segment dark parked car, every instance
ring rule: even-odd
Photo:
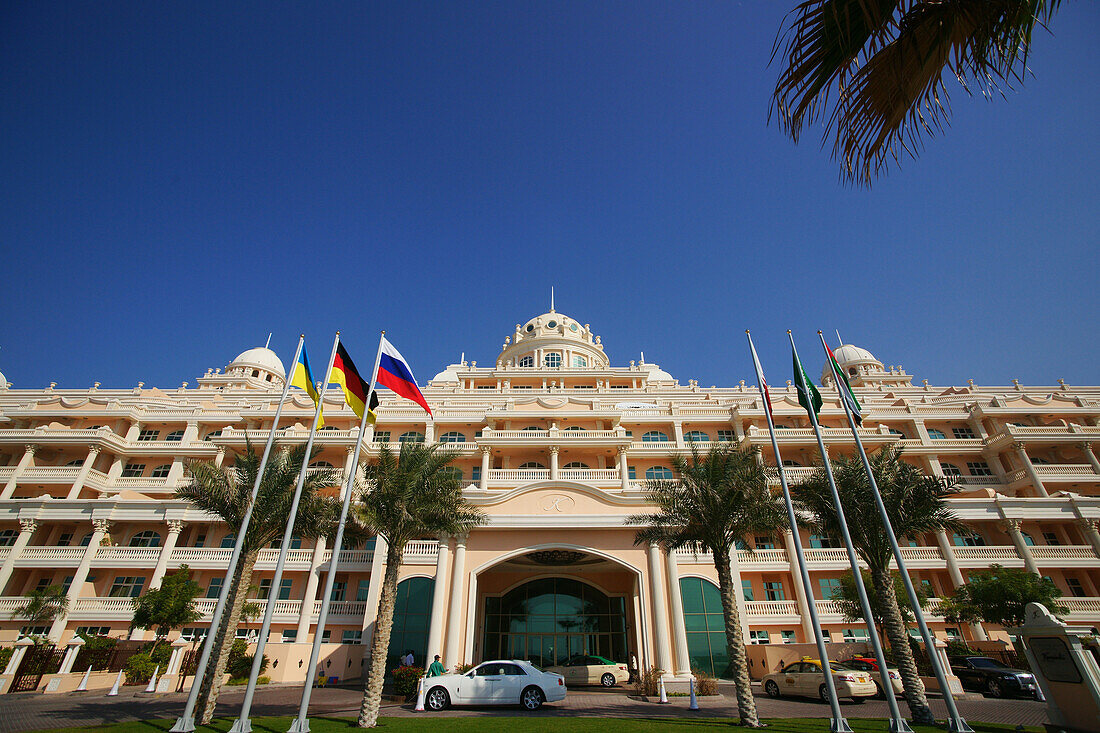
[[[1038,697],[1038,687],[1032,674],[1024,670],[1011,668],[992,658],[983,656],[953,656],[949,658],[952,671],[960,680],[965,689],[987,693],[993,697],[998,698],[1010,695],[1022,695]]]

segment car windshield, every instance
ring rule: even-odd
[[[833,671],[854,671],[853,668],[845,664],[838,662],[830,661],[830,666]]]
[[[973,666],[977,668],[994,669],[1007,669],[1009,668],[993,659],[985,657],[974,657],[969,660]]]

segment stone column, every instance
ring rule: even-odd
[[[85,552],[75,572],[67,594],[68,600],[68,611],[55,617],[48,635],[49,640],[56,643],[66,627],[68,614],[74,610],[89,572],[92,561],[99,548],[100,542],[110,529],[110,522],[103,519],[93,519],[93,532]]]
[[[1025,567],[1028,571],[1037,575],[1041,575],[1038,567],[1020,529],[1021,525],[1021,521],[1017,519],[1005,519],[1002,523],[1002,528],[1008,533],[1017,553],[1024,560]]]
[[[558,480],[559,476],[558,459],[560,449],[559,446],[552,446],[549,448],[550,470],[550,480]]]
[[[342,501],[348,484],[348,480],[352,473],[354,467],[352,463],[354,456],[354,446],[346,446],[346,452],[345,463],[343,468],[341,485],[340,498]]]
[[[317,597],[317,592],[322,572],[321,567],[324,562],[324,557],[327,547],[327,540],[322,536],[316,540],[310,568],[307,576],[302,605],[302,612],[298,622],[296,641],[305,642],[308,636],[313,617],[313,610]]]
[[[806,641],[811,642],[816,638],[815,633],[810,615],[807,595],[799,568],[793,533],[788,530],[783,533],[785,547],[796,600],[801,618],[801,623]]]
[[[738,552],[737,547],[735,546],[730,548],[730,563],[731,581],[733,584],[736,602],[741,623],[741,631],[744,638],[748,644],[749,635],[749,625],[747,607],[742,580],[739,569]]]
[[[691,668],[683,609],[681,591],[679,582],[678,563],[674,552],[667,552],[665,557],[669,586],[669,601],[672,607],[672,630],[675,647],[675,676],[690,676]]]
[[[214,465],[219,468],[223,465],[226,452],[226,449],[224,445],[219,445],[217,448],[216,455],[214,461]]]
[[[178,638],[171,644],[172,652],[165,673],[167,675],[178,675],[182,666],[184,651],[188,647],[188,642],[182,638]]]
[[[953,588],[960,588],[965,582],[958,564],[957,559],[949,538],[944,530],[937,530],[935,534],[940,551],[946,563],[948,572]],[[973,623],[969,625],[977,640],[986,641],[988,637],[981,623]]]
[[[1086,441],[1080,444],[1079,446],[1085,455],[1088,461],[1091,465],[1094,473],[1100,474],[1100,461],[1093,451],[1091,442]]]
[[[483,491],[487,490],[487,485],[489,476],[490,466],[491,448],[487,446],[483,446],[481,449],[481,471],[479,483],[479,489]]]
[[[176,520],[167,521],[168,533],[164,546],[162,548],[150,582],[149,589],[159,588],[166,572],[171,555],[175,548],[180,534],[185,526],[184,522]]]
[[[674,439],[677,448],[682,448],[686,447],[683,435],[682,421],[677,420],[673,422]]]
[[[429,445],[435,442],[435,426],[433,421],[430,420],[426,422],[425,429],[425,444]]]
[[[660,560],[660,550],[656,543],[650,543],[648,547],[648,556],[649,576],[654,622],[656,657],[657,666],[666,673],[672,672],[672,666],[671,651],[669,645],[669,632],[666,602],[667,597],[664,585]]]
[[[20,519],[20,532],[11,548],[0,569],[0,595],[4,591],[14,569],[14,563],[20,557],[23,550],[28,544],[38,525],[37,521],[33,519]]]
[[[129,427],[124,439],[128,442],[133,442],[137,441],[144,424],[134,419]]]
[[[621,485],[622,492],[630,490],[629,475],[629,470],[627,456],[627,446],[620,446],[618,449],[618,465],[620,473]]]
[[[1045,497],[1049,495],[1036,469],[1030,460],[1022,442],[1014,442],[1013,447],[1018,458],[1022,464],[1033,485],[1040,496]]]
[[[443,647],[443,628],[449,565],[449,549],[450,537],[442,534],[438,539],[438,547],[436,569],[433,588],[432,604],[429,625],[429,632],[425,664],[426,668],[437,654],[442,655]]]
[[[363,620],[362,632],[362,642],[369,650],[374,631],[378,606],[386,565],[386,557],[389,545],[383,536],[377,535],[368,587],[368,598]]]
[[[14,492],[19,478],[28,467],[33,466],[33,460],[38,447],[37,445],[29,444],[25,446],[25,451],[19,462],[15,468],[11,476],[0,494],[0,499],[10,499]]]
[[[58,674],[67,674],[71,673],[77,656],[81,648],[85,645],[85,641],[79,636],[75,636],[67,642],[66,648],[66,652],[61,665],[58,670]]]
[[[9,691],[9,687],[25,655],[28,648],[34,644],[32,640],[24,637],[15,642],[13,652],[5,669],[3,675],[0,675],[0,694],[5,693]]]
[[[197,440],[199,431],[199,423],[196,419],[195,420],[187,421],[183,437],[180,442],[184,445],[188,445]]]
[[[450,596],[450,605],[447,616],[446,644],[444,648],[444,662],[448,669],[453,669],[456,664],[463,663],[459,646],[460,621],[462,620],[462,601],[464,594],[466,546],[468,535],[456,535],[455,540],[455,551],[451,576],[452,582]]]
[[[1077,521],[1079,528],[1082,532],[1091,546],[1095,554],[1100,558],[1100,533],[1097,529],[1097,520],[1083,518],[1079,518]],[[2,585],[0,585],[0,590],[2,590]]]
[[[101,450],[100,446],[91,446],[76,478],[66,497],[69,500],[77,499],[86,482],[88,476]]]

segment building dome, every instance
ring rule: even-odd
[[[0,389],[7,389],[9,386],[9,384],[4,376],[2,372],[0,372]]]
[[[248,350],[236,357],[226,368],[226,374],[238,368],[247,370],[252,369],[259,369],[273,374],[281,379],[285,379],[286,374],[283,364],[275,352],[265,347],[257,347]]]
[[[451,383],[457,383],[460,381],[455,369],[460,365],[452,365],[447,369],[437,374],[432,378],[431,382],[436,384]]]
[[[844,344],[832,351],[839,365],[845,372],[850,380],[866,375],[883,371],[883,365],[867,350],[851,344]],[[832,384],[832,375],[830,366],[827,361],[823,366],[821,380],[823,384]]]
[[[525,367],[543,366],[573,369],[607,368],[609,363],[604,352],[601,338],[593,334],[589,325],[563,314],[557,313],[552,306],[550,311],[531,318],[523,325],[517,324],[512,335],[507,337],[497,361],[506,366],[510,361],[514,366]]]

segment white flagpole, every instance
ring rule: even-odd
[[[351,463],[351,468],[346,484],[342,509],[335,538],[320,611],[317,623],[298,715],[287,733],[308,733],[310,729],[307,714],[314,681],[315,670],[318,664],[324,629],[327,619],[347,517],[354,489],[365,429],[370,413],[371,398],[375,389],[385,331],[381,332],[376,358],[368,390],[365,399],[364,411]]]
[[[252,490],[250,500],[240,526],[229,565],[209,627],[206,638],[183,714],[176,721],[169,733],[190,733],[195,730],[194,712],[201,686],[227,600],[228,595],[247,533],[256,499],[279,423],[283,406],[290,388],[290,375],[285,375],[284,380],[284,388],[274,417],[272,427],[260,463]],[[304,334],[301,334],[292,364],[297,362],[304,344]]]
[[[822,631],[817,612],[815,599],[805,561],[796,517],[783,466],[775,431],[772,413],[765,387],[765,378],[749,330],[745,329],[762,397],[765,403],[764,407],[789,523],[793,537],[797,564],[802,581],[820,660],[825,678],[832,714],[830,733],[851,733],[851,728],[841,712]]]
[[[249,715],[262,664],[263,656],[280,587],[287,553],[292,539],[301,496],[308,471],[308,466],[326,391],[330,374],[339,342],[339,331],[335,336],[329,360],[324,373],[325,378],[320,390],[313,420],[289,513],[289,517],[284,533],[271,586],[266,604],[261,628],[239,717],[232,727],[230,733],[248,733],[252,730]],[[301,613],[311,613],[312,609],[302,607]]]
[[[917,623],[928,651],[928,656],[942,694],[949,711],[948,728],[954,733],[973,733],[972,729],[959,712],[953,696],[947,683],[946,676],[936,652],[933,636],[927,626],[918,597],[906,567],[903,556],[874,476],[847,401],[841,396],[840,400],[866,472],[875,502],[887,535]],[[839,393],[843,389],[841,377],[837,372],[821,331],[818,332]]]
[[[913,733],[907,722],[902,716],[894,695],[884,654],[859,566],[858,559],[847,524],[845,515],[815,412],[814,412],[808,383],[806,389],[806,396],[810,406],[807,411],[813,427],[826,472],[842,535],[860,602],[861,608],[879,669],[882,690],[888,704],[891,716],[889,727],[890,733]],[[787,330],[796,361],[802,369],[791,331]],[[803,382],[807,378],[803,372]]]

